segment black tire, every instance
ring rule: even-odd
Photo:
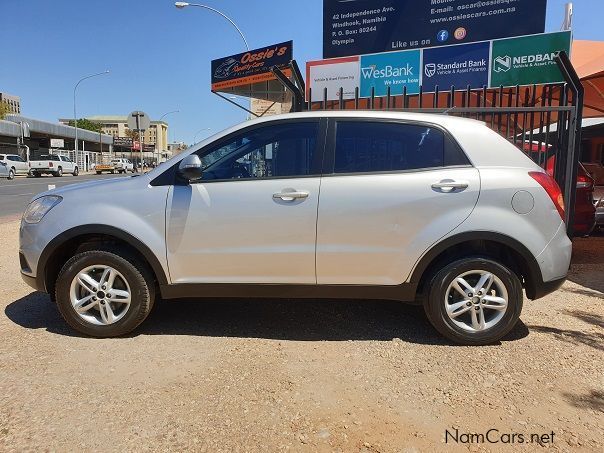
[[[73,172],[72,174],[73,176],[77,176],[79,175],[79,171],[78,167],[75,167]]]
[[[14,168],[10,168],[9,171],[8,180],[12,180],[16,177],[15,176],[16,173]]]
[[[59,167],[56,172],[53,173],[53,176],[56,177],[62,177],[63,173],[62,169],[63,168]]]
[[[100,171],[96,171],[97,176],[98,175],[101,175],[103,173]]]
[[[155,298],[155,288],[153,276],[146,266],[133,257],[120,252],[104,250],[94,250],[80,253],[71,258],[63,267],[59,274],[55,287],[56,302],[60,312],[68,324],[77,331],[86,335],[98,338],[116,337],[128,334],[143,322],[149,314],[153,306]],[[113,324],[105,325],[96,325],[86,321],[77,314],[70,301],[70,291],[71,283],[78,273],[87,267],[97,265],[105,265],[110,266],[122,274],[128,282],[131,292],[131,301],[128,310],[122,318]]]
[[[41,177],[41,174],[37,172],[32,172],[32,175],[37,178]]]
[[[485,345],[495,343],[507,334],[518,322],[523,307],[523,291],[519,277],[504,265],[489,258],[479,257],[468,257],[452,262],[434,273],[427,283],[423,303],[427,317],[436,330],[453,342],[465,345]],[[507,308],[502,318],[493,326],[481,331],[466,330],[454,323],[447,313],[445,305],[445,299],[449,285],[460,275],[475,270],[483,270],[495,275],[503,284],[508,294],[508,301]]]

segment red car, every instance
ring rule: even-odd
[[[574,222],[573,229],[575,236],[588,236],[593,230],[596,223],[596,209],[593,202],[593,196],[595,184],[594,180],[580,162],[578,171],[576,193]],[[548,159],[546,167],[546,172],[553,177],[555,165],[555,155]]]
[[[592,232],[596,224],[596,208],[593,202],[593,196],[595,185],[595,181],[587,171],[584,166],[580,163],[578,168],[575,208],[574,223],[573,228],[574,236],[587,236]],[[529,143],[525,142],[523,147],[525,152],[529,153],[533,157],[538,157],[538,154],[543,153],[552,149],[551,145],[547,146],[547,151],[544,143],[538,142]],[[547,160],[546,167],[546,171],[550,176],[554,177],[555,159],[554,155]]]

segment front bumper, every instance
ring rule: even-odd
[[[38,283],[39,283],[37,278],[26,274],[22,272],[21,271],[21,276],[22,278],[25,283],[36,291],[45,292],[45,288],[40,288]]]

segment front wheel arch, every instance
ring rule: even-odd
[[[43,288],[47,293],[53,294],[57,277],[62,267],[71,257],[80,252],[91,250],[100,246],[108,246],[120,249],[137,257],[140,262],[148,266],[157,283],[161,285],[168,285],[168,279],[160,262],[150,249],[141,241],[127,232],[108,225],[83,225],[63,232],[52,240],[43,251],[38,262],[36,276],[38,288]]]

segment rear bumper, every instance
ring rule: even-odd
[[[534,300],[539,299],[549,294],[554,292],[560,288],[565,282],[567,278],[563,276],[563,278],[558,279],[547,282],[540,281],[536,283],[532,289],[530,296],[527,288],[527,295],[530,299]]]
[[[556,234],[537,258],[537,260],[541,273],[533,273],[530,283],[528,281],[525,289],[528,298],[533,300],[538,299],[558,289],[565,281],[570,266],[572,251],[572,243],[566,233],[566,225],[562,221]]]

